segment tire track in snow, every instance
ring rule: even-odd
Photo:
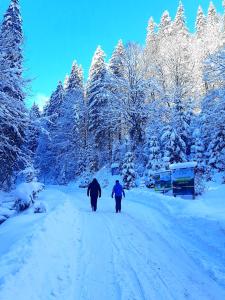
[[[173,280],[179,282],[178,286],[183,287],[183,295],[184,299],[199,299],[199,297],[206,299],[215,299],[214,291],[218,291],[217,295],[222,295],[217,299],[224,299],[224,291],[212,280],[209,274],[205,274],[192,256],[186,249],[184,246],[186,244],[184,239],[180,239],[180,236],[177,237],[176,235],[180,231],[173,232],[170,226],[166,232],[160,231],[161,235],[158,233],[146,227],[146,223],[142,222],[140,226],[140,221],[137,221],[134,217],[129,214],[125,214],[132,220],[132,224],[141,232],[146,235],[146,237],[152,245],[153,250],[154,249],[154,245],[153,241],[158,243],[158,250],[164,249],[167,254],[167,261],[161,262],[159,261],[158,265],[162,271],[164,269],[163,275],[164,279],[161,276],[161,280],[165,282],[169,281],[171,285],[171,276],[175,279]],[[172,261],[174,261],[174,254],[178,256],[181,259],[178,259],[178,265],[183,266],[177,269],[178,274],[174,273],[173,268],[176,264],[171,264]],[[155,260],[160,257],[159,252],[157,256],[157,248],[154,254]],[[165,268],[166,264],[172,266],[172,268],[167,270]],[[151,232],[151,236],[147,232]],[[156,273],[159,275],[159,272]]]
[[[167,290],[168,295],[168,286],[162,278],[158,278],[162,281],[160,287],[156,286],[155,290],[157,290],[157,295],[153,294],[151,297],[151,292],[152,290],[155,276],[159,276],[157,272],[155,271],[151,273],[146,271],[145,270],[146,265],[150,266],[150,256],[145,260],[142,253],[127,239],[123,241],[122,237],[129,236],[125,230],[123,226],[120,226],[118,234],[115,224],[110,220],[108,220],[111,237],[114,249],[117,253],[116,256],[118,260],[117,266],[122,264],[123,268],[117,268],[119,273],[122,271],[123,275],[120,274],[120,278],[122,278],[123,286],[129,286],[129,282],[135,283],[136,289],[130,291],[131,295],[125,294],[123,299],[136,299],[145,300],[160,298],[160,288],[162,291],[162,285]],[[140,231],[138,234],[138,240],[140,237]],[[172,297],[168,298],[169,299],[175,299]],[[127,277],[126,281],[123,279]],[[161,296],[165,295],[165,293]],[[120,236],[120,238],[117,237]]]

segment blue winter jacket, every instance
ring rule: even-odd
[[[112,196],[113,198],[115,194],[115,197],[120,197],[124,196],[125,198],[125,193],[123,188],[121,184],[120,183],[116,183],[113,188],[112,192]]]

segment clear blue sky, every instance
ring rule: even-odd
[[[41,102],[42,96],[49,96],[56,86],[59,80],[64,80],[65,74],[70,72],[72,62],[75,58],[84,67],[85,75],[87,76],[92,57],[97,45],[101,45],[109,58],[115,45],[121,37],[124,42],[131,41],[136,41],[143,44],[145,39],[147,23],[150,16],[153,16],[156,22],[159,22],[160,17],[164,10],[168,10],[173,18],[176,12],[178,1],[158,0],[155,1],[149,0],[46,0],[21,0],[21,6],[24,23],[25,43],[25,52],[26,66],[29,76],[33,79],[32,86],[32,98],[38,97]],[[206,13],[209,4],[209,0],[182,0],[185,8],[188,25],[191,30],[193,30],[197,8],[200,3]],[[0,0],[0,12],[1,18],[9,3],[10,0]],[[222,0],[215,0],[213,2],[219,12],[222,12]]]

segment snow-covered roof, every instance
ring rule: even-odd
[[[158,170],[153,174],[165,173],[166,172],[170,172],[170,170],[164,169],[160,169]]]
[[[118,163],[113,163],[112,165],[111,163],[111,168],[119,168],[120,164]]]
[[[192,161],[194,162],[189,162],[181,163],[171,164],[170,167],[171,170],[185,168],[193,168],[197,166],[197,162]]]

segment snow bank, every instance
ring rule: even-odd
[[[31,206],[34,202],[35,198],[36,198],[38,193],[43,190],[44,186],[44,185],[38,182],[31,182],[27,183],[22,183],[18,185],[16,189],[13,193],[16,199],[15,205],[17,210],[18,211],[22,211],[26,209]]]
[[[26,183],[22,183],[17,186],[16,189],[9,193],[4,192],[0,191],[0,225],[4,222],[9,218],[15,215],[16,215],[17,212],[22,211],[30,207],[34,202],[39,192],[43,190],[44,186],[44,185],[38,182],[33,181],[33,182]],[[40,205],[39,209],[40,211],[44,211],[44,207]]]
[[[1,224],[5,221],[10,217],[14,215],[16,212],[14,208],[15,199],[14,199],[10,193],[8,193],[0,191],[0,224]]]
[[[34,213],[46,213],[47,210],[45,204],[42,202],[39,201],[35,203],[34,206]]]

